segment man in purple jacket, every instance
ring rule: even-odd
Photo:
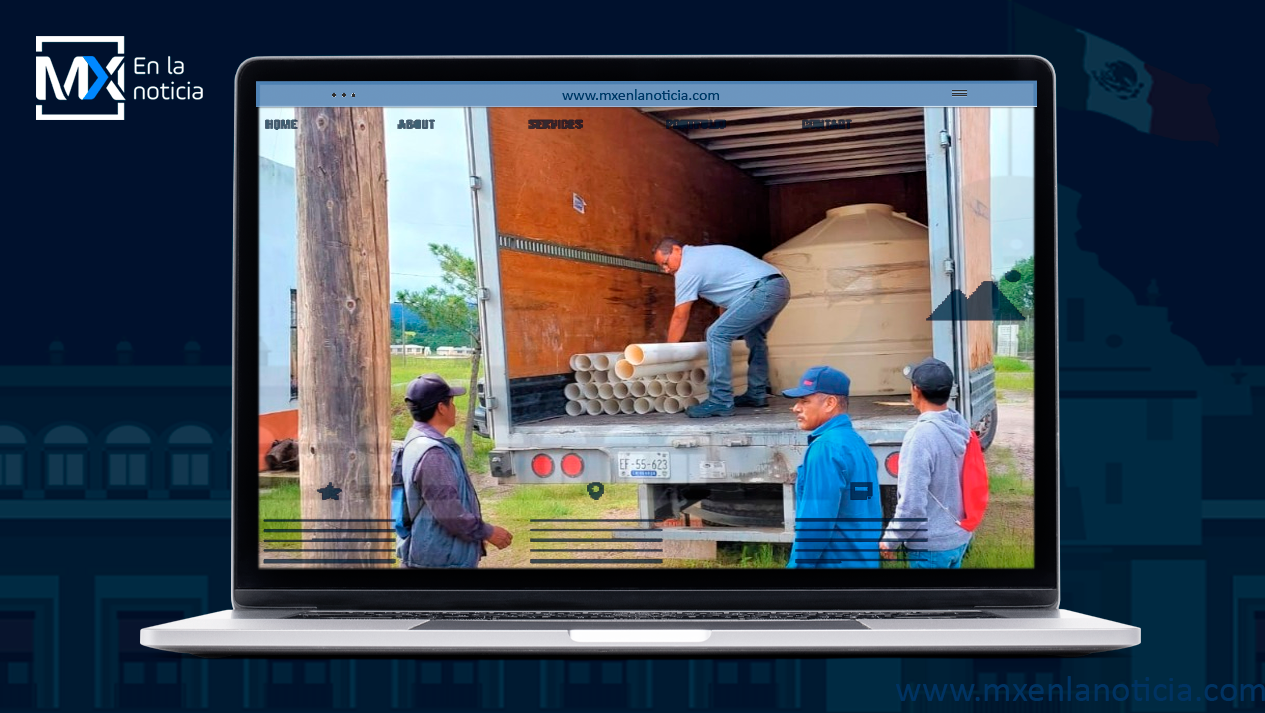
[[[486,553],[483,543],[488,542],[501,549],[511,545],[512,535],[505,529],[482,520],[478,497],[457,444],[444,434],[456,424],[458,412],[452,397],[465,394],[464,387],[450,387],[437,373],[416,377],[407,387],[405,399],[415,422],[406,437],[402,464],[405,475],[405,497],[410,513],[414,514],[409,537],[401,539],[397,547],[397,555],[403,568],[474,568]]]

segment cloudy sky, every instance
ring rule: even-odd
[[[386,108],[385,123],[391,282],[391,296],[393,301],[398,290],[420,290],[432,284],[439,284],[439,266],[427,247],[431,242],[451,245],[467,256],[473,256],[473,225],[463,110],[454,108]],[[260,155],[287,166],[295,166],[294,131],[268,131],[261,134]],[[434,130],[403,130],[395,128],[400,119],[434,119]],[[294,109],[260,108],[260,119],[293,118]]]
[[[992,268],[994,277],[999,278],[1017,262],[1034,254],[1034,110],[1030,108],[993,108],[990,112],[990,216],[991,220]]]

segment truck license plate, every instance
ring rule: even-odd
[[[622,478],[669,478],[669,452],[630,452],[620,454],[618,458],[618,475]]]

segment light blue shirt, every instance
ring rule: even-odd
[[[700,297],[726,309],[751,289],[756,281],[769,275],[780,274],[775,267],[738,248],[722,245],[704,246],[683,246],[680,267],[675,275],[676,306],[695,301]]]

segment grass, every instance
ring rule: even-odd
[[[548,485],[512,486],[508,495],[498,500],[490,509],[500,518],[527,526],[542,526],[529,524],[532,519],[599,518],[614,510],[623,513],[637,513],[637,484],[606,484],[601,499],[594,500],[588,493],[583,484],[571,485]]]
[[[1001,400],[1008,401],[1026,401],[1032,398],[1034,390],[1034,374],[1032,365],[1018,358],[1003,356],[996,356],[993,361],[995,386]]]
[[[1033,505],[1034,487],[1033,481],[1022,474],[1016,455],[1008,448],[994,444],[985,454],[989,472],[990,498],[989,507],[963,562],[965,568],[1032,568],[1034,564],[1034,509]]]
[[[392,355],[391,360],[392,387],[405,385],[416,376],[429,373],[437,373],[450,384],[465,386],[469,380],[470,372],[470,358],[460,358],[406,357],[400,355]]]
[[[285,539],[284,533],[265,533],[263,529],[284,526],[279,523],[265,523],[269,519],[298,519],[302,517],[301,513],[299,485],[297,481],[284,481],[265,493],[261,493],[259,503],[259,537],[261,544],[266,539]],[[266,548],[299,549],[297,536],[294,543],[265,543]]]
[[[995,388],[1000,391],[1020,392],[1028,396],[1032,395],[1034,387],[1034,374],[1030,372],[999,372],[995,374]]]
[[[391,411],[392,437],[401,441],[412,424],[412,418],[404,402],[405,388],[412,379],[422,374],[437,373],[452,386],[461,386],[467,388],[467,394],[455,398],[458,414],[458,424],[447,433],[460,444],[464,443],[465,418],[469,401],[476,390],[469,385],[471,361],[467,358],[444,358],[406,357],[397,355],[391,357],[391,380],[392,384]],[[471,473],[484,473],[488,471],[488,454],[493,445],[492,441],[473,432],[474,445],[473,457],[466,464]]]
[[[718,548],[718,559],[724,566],[742,568],[784,568],[789,560],[790,544],[770,543],[733,543],[730,547]]]
[[[997,372],[1029,372],[1033,371],[1032,366],[1022,360],[1015,357],[1000,356],[996,356],[993,362],[993,366]]]
[[[1027,540],[1006,532],[1000,539],[993,532],[993,538],[985,547],[981,538],[978,543],[974,541],[968,549],[963,562],[963,568],[974,569],[1030,569],[1034,567],[1034,545],[1029,527]],[[985,537],[981,532],[977,531],[977,538]],[[981,531],[986,528],[981,523]]]
[[[533,547],[566,548],[566,543],[538,545],[531,542],[533,536],[543,536],[548,533],[534,532],[532,528],[584,527],[580,524],[532,522],[533,520],[638,517],[637,484],[606,484],[602,497],[596,501],[589,495],[584,484],[566,485],[540,485],[493,486],[479,492],[484,521],[507,528],[515,537],[512,548],[498,551],[489,546],[489,556],[481,563],[481,567],[527,567],[534,554],[530,551]],[[605,532],[584,533],[596,537],[606,537]],[[618,546],[632,548],[636,543],[626,543]],[[544,557],[564,557],[569,556],[551,554]],[[634,527],[636,523],[628,522],[625,527]],[[601,523],[594,523],[592,527],[601,527]]]
[[[696,569],[784,569],[789,559],[791,545],[780,543],[751,543],[723,542],[717,544],[717,556],[715,560],[675,560],[669,566]]]
[[[1031,479],[1024,477],[1014,453],[1009,448],[995,444],[986,452],[985,458],[989,473],[990,496],[997,496],[1021,496],[1032,497],[1034,493],[1034,487]]]

